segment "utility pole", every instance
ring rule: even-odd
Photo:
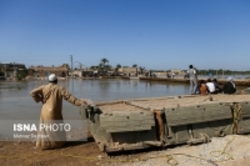
[[[71,66],[71,70],[73,70],[73,55],[70,55]]]
[[[15,63],[14,61],[14,66],[13,75],[15,78],[16,74],[16,70]]]

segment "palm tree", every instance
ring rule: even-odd
[[[103,64],[104,69],[106,69],[106,65],[104,64],[109,63],[109,60],[105,59],[107,58],[102,58],[104,59],[101,59],[101,63]]]
[[[110,63],[108,62],[110,61],[105,58],[104,58],[100,61],[105,65],[106,63]]]

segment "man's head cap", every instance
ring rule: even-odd
[[[51,74],[52,75],[49,75],[48,79],[50,80],[48,81],[53,81],[57,80],[57,78],[55,74]]]
[[[226,79],[229,81],[233,81],[233,77],[230,76]]]

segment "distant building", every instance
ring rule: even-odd
[[[69,76],[73,76],[82,77],[83,75],[83,71],[79,70],[73,70],[69,72]]]
[[[132,76],[137,74],[137,68],[135,67],[127,67],[125,66],[120,68],[119,67],[118,72],[128,75],[130,74]]]
[[[0,63],[0,72],[5,74],[4,75],[4,76],[9,77],[17,76],[16,75],[16,71],[18,70],[22,70],[26,69],[25,65],[24,64],[16,63]]]
[[[170,71],[171,75],[173,73],[177,75],[185,75],[186,71],[185,70],[177,69],[171,69]]]
[[[61,66],[56,66],[58,67],[54,66],[55,65],[48,67],[50,66],[31,66],[29,69],[29,74],[30,76],[43,77],[48,76],[52,73],[57,74],[55,75],[64,77],[69,75],[69,71],[70,69],[68,64],[64,64]]]
[[[176,75],[181,76],[183,75],[183,77],[186,73],[186,71],[185,70],[177,69],[170,69],[172,70],[164,71],[154,71],[153,73],[158,77],[165,77],[178,76]]]

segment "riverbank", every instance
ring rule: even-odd
[[[189,79],[179,78],[173,78],[175,79],[167,78],[151,77],[140,77],[140,80],[145,81],[159,81],[164,82],[179,83],[188,84],[190,83]],[[235,79],[234,82],[236,86],[241,86],[250,87],[250,79]],[[228,81],[225,79],[218,79],[218,83],[221,85],[223,85]]]
[[[58,80],[65,80],[74,79],[87,80],[106,79],[116,79],[133,80],[150,81],[171,83],[175,83],[190,84],[189,79],[186,79],[178,77],[173,79],[174,78],[156,77],[147,77],[143,76],[137,77],[131,77],[131,78],[127,76],[103,76],[99,77],[77,77],[73,78],[69,77],[58,77]],[[248,78],[243,78],[241,79],[234,79],[234,82],[236,86],[250,87],[250,79]],[[48,78],[46,77],[39,77],[27,76],[24,80],[28,81],[33,80],[48,80]],[[6,77],[6,78],[1,81],[17,81],[17,79],[13,77]],[[227,79],[218,79],[218,83],[221,85],[224,85],[227,81]],[[199,80],[201,80],[200,78]],[[205,78],[204,80],[206,80]]]

